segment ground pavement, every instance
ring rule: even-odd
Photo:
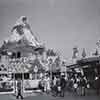
[[[48,95],[44,93],[45,94],[38,93],[34,93],[24,94],[24,100],[100,100],[100,96],[98,96],[94,94],[83,96],[78,96],[74,94],[66,92],[65,97],[54,97],[50,95]],[[0,100],[17,100],[15,96],[15,95],[10,94],[8,95],[0,95]]]

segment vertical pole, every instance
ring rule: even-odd
[[[33,71],[35,72],[35,79],[37,79],[37,71]],[[38,59],[38,53],[36,51],[36,59]],[[36,66],[37,66],[37,65],[36,64]],[[34,68],[35,68],[35,67],[34,66]]]
[[[22,95],[24,92],[24,73],[22,73]]]
[[[51,65],[51,82],[52,80],[52,63]]]
[[[51,82],[52,80],[52,64],[50,64],[50,70]]]
[[[14,87],[15,91],[14,89],[15,92],[15,96],[16,94],[16,82],[15,77],[15,73],[13,73],[13,76],[14,80],[13,78],[14,83]]]
[[[36,79],[36,72],[34,73],[35,75],[35,81]]]

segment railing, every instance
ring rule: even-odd
[[[0,81],[0,94],[11,94],[15,92],[14,83],[14,81]]]

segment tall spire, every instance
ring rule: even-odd
[[[72,58],[74,59],[78,57],[78,54],[79,52],[77,47],[74,47],[73,50],[73,54]]]

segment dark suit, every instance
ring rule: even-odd
[[[22,91],[21,82],[22,81],[18,81],[17,86],[18,93],[16,97],[18,100],[20,96],[22,100],[23,98],[22,93],[21,89]]]

